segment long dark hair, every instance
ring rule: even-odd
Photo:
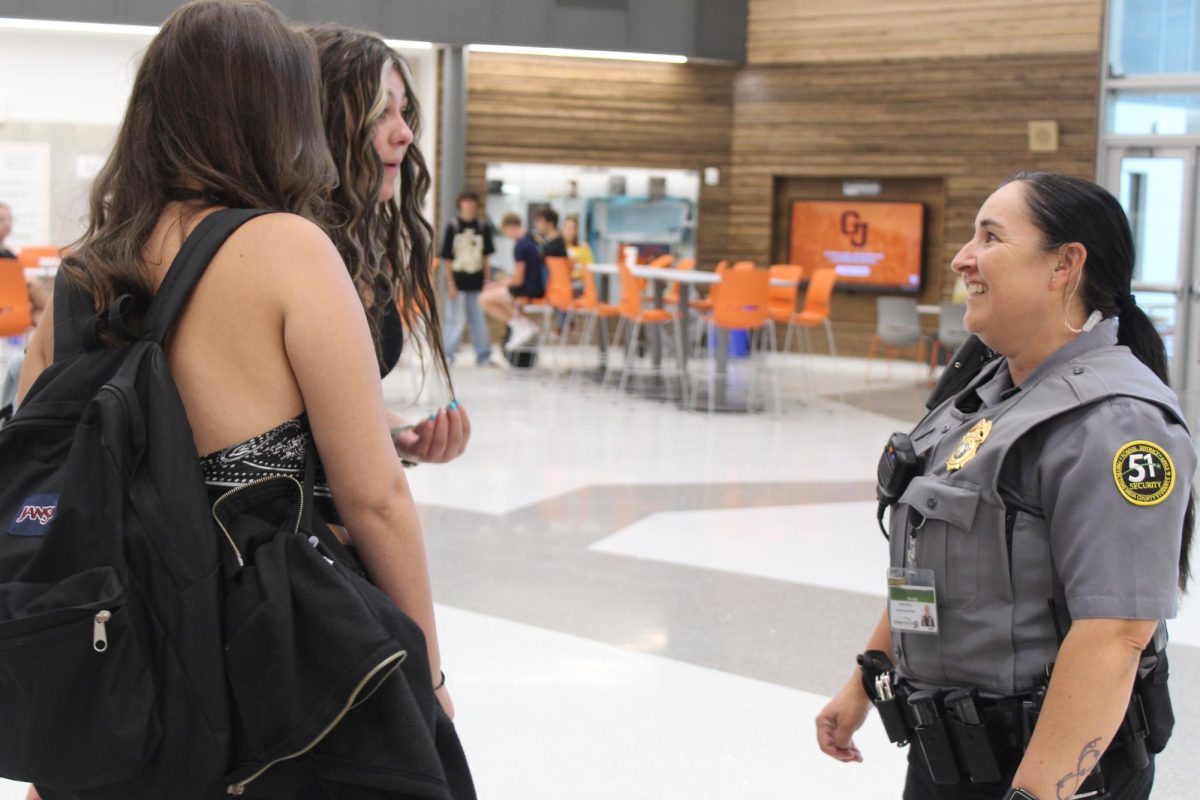
[[[1021,172],[1005,182],[1022,182],[1026,201],[1033,223],[1041,232],[1045,249],[1052,252],[1073,241],[1082,244],[1088,253],[1082,279],[1083,298],[1087,311],[1098,310],[1106,317],[1118,317],[1118,343],[1124,345],[1164,383],[1169,385],[1168,361],[1164,342],[1147,315],[1136,303],[1131,287],[1135,263],[1135,247],[1129,221],[1119,201],[1110,193],[1091,181],[1055,173]],[[1179,588],[1185,591],[1191,575],[1190,550],[1195,518],[1195,498],[1191,496],[1185,512],[1179,567]]]
[[[342,256],[362,298],[378,353],[380,349],[380,323],[386,303],[399,303],[401,317],[410,333],[419,322],[437,367],[453,391],[442,338],[433,279],[432,260],[433,228],[421,211],[431,183],[425,159],[415,140],[420,134],[420,111],[405,62],[380,36],[335,25],[306,28],[318,49],[324,101],[323,112],[326,135],[341,179],[326,207],[326,228]],[[404,119],[415,136],[400,167],[400,186],[395,196],[384,204],[377,200],[385,176],[382,162],[374,148],[372,134],[386,101],[382,75],[393,67],[402,76],[408,94],[408,108]]]
[[[149,305],[154,289],[146,264],[145,247],[163,212],[170,188],[192,185],[213,204],[284,211],[317,220],[319,197],[336,178],[320,122],[317,61],[312,42],[291,28],[280,12],[261,0],[194,0],[173,12],[149,45],[137,70],[128,107],[112,151],[91,189],[89,227],[62,264],[68,279],[92,294],[98,309],[105,309],[120,295],[130,295],[134,314]],[[194,205],[181,213],[181,220],[199,211]]]

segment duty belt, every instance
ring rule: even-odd
[[[859,657],[864,688],[880,716],[890,741],[899,745],[918,744],[933,781],[938,784],[993,783],[1010,778],[1020,762],[1034,730],[1045,693],[1045,682],[1033,692],[1005,697],[982,696],[976,688],[962,688],[934,691],[920,690],[898,677],[888,656],[880,651],[869,651]],[[1112,747],[1124,749],[1132,767],[1139,770],[1149,764],[1145,742],[1147,727],[1139,696],[1134,695],[1127,718]],[[1077,791],[1082,797],[1103,791],[1103,776],[1098,769]]]

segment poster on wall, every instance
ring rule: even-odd
[[[0,201],[11,206],[13,218],[13,231],[5,242],[10,249],[17,250],[21,247],[53,244],[50,240],[50,147],[49,143],[0,142]]]
[[[837,287],[886,292],[917,293],[921,288],[924,207],[920,202],[794,200],[791,205],[789,245],[790,263],[803,266],[807,277],[817,268],[832,267],[837,271]]]

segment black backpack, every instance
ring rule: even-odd
[[[235,229],[263,211],[223,210],[207,216],[187,239],[144,317],[139,336],[117,349],[100,348],[94,334],[96,318],[90,299],[59,278],[55,294],[55,357],[12,420],[0,429],[0,745],[0,776],[38,784],[45,799],[109,800],[150,797],[183,800],[221,796],[232,749],[230,707],[222,658],[222,590],[218,539],[191,430],[161,345],[212,257]],[[108,317],[116,327],[123,303],[117,302]]]

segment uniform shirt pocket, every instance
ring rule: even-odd
[[[934,570],[939,605],[949,608],[964,608],[970,606],[979,596],[979,536],[975,529],[976,514],[979,503],[979,488],[969,484],[953,483],[937,476],[925,475],[914,479],[899,501],[908,514],[908,535],[917,537],[917,566]]]

